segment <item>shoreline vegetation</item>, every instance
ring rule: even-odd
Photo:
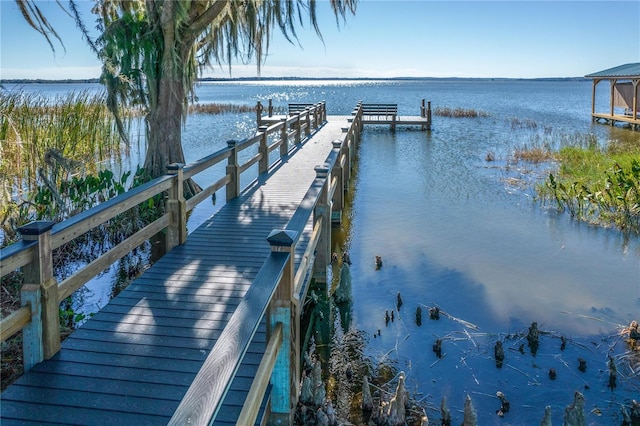
[[[51,184],[39,185],[49,192],[45,201],[43,191],[33,191],[33,199],[13,200],[18,191],[10,187],[1,188],[0,198],[15,203],[11,218],[0,210],[1,226],[19,226],[35,218],[60,220],[74,212],[74,206],[67,206],[59,217],[52,211],[38,211],[38,204],[55,204],[55,192],[75,181],[74,193],[83,209],[90,203],[99,203],[112,192],[123,190],[128,176],[98,175],[97,171],[79,167],[79,163],[103,161],[110,156],[119,155],[130,148],[113,139],[111,150],[91,145],[91,135],[101,131],[117,134],[112,123],[99,106],[105,102],[100,94],[95,98],[74,94],[59,101],[64,107],[52,107],[38,97],[28,98],[25,105],[19,105],[19,100],[3,90],[0,94],[0,140],[9,144],[0,146],[3,155],[8,155],[10,145],[20,148],[3,167],[15,167],[14,171],[0,170],[5,181],[11,185],[28,182],[36,186],[48,179]],[[567,210],[574,218],[606,226],[617,225],[622,232],[640,233],[640,145],[637,137],[619,133],[620,137],[600,144],[593,135],[554,135],[552,129],[542,128],[532,121],[514,119],[512,127],[533,132],[531,146],[515,149],[510,160],[531,163],[554,163],[553,170],[546,179],[539,179],[536,189],[542,203],[555,203],[560,210]],[[326,392],[334,397],[338,414],[347,415],[351,404],[362,406],[362,389],[351,380],[343,381],[357,369],[345,370],[349,366],[363,361],[369,368],[357,373],[370,376],[372,384],[382,388],[374,398],[389,413],[393,389],[401,373],[381,364],[373,368],[369,359],[340,359],[333,357],[333,379],[326,383]],[[2,344],[2,389],[21,375],[21,342],[19,335]],[[2,278],[2,314],[6,315],[20,304],[20,276]],[[189,113],[233,113],[254,111],[254,106],[224,104],[205,104],[194,107]],[[355,358],[362,358],[363,350],[362,336],[338,334],[334,345],[343,346],[343,354],[356,354]],[[78,128],[75,117],[81,116],[83,122],[94,105],[98,104],[95,115],[96,127],[103,130],[90,130],[88,138],[68,133],[70,128]],[[455,118],[484,118],[490,115],[482,111],[446,107],[442,109],[440,116]],[[66,301],[61,308],[61,326],[69,331],[85,319],[77,316]],[[135,267],[121,272],[130,280],[147,267],[134,259],[124,259]],[[22,129],[48,128],[53,132],[47,136],[23,133]],[[425,406],[417,405],[412,408],[416,424],[421,424]],[[85,261],[81,255],[65,252],[60,267],[69,261]],[[61,125],[43,124],[44,111],[54,114],[50,120]],[[42,140],[61,141],[62,146],[40,146]],[[308,360],[306,374],[311,375],[314,364]],[[19,120],[12,112],[22,110],[25,115]],[[1,246],[11,241],[6,231]],[[327,79],[292,78],[288,80],[337,80]],[[74,158],[70,153],[83,153],[83,158]],[[490,152],[485,160],[494,161],[494,155]],[[27,160],[19,155],[29,155],[29,166],[25,166]],[[69,146],[65,140],[73,140],[77,145]],[[618,202],[622,213],[614,214]],[[39,80],[30,83],[60,82]],[[283,80],[276,78],[265,78],[259,80]],[[99,81],[81,80],[90,84]],[[229,81],[224,79],[200,81]],[[122,228],[121,224],[115,224],[114,228]],[[243,82],[250,79],[233,79]],[[315,414],[318,407],[312,404]],[[4,80],[1,85],[14,80]],[[97,180],[90,179],[95,173]],[[430,412],[437,411],[432,405]],[[376,408],[380,414],[385,410]]]

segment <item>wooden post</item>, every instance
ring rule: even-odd
[[[293,425],[293,413],[298,401],[298,387],[300,380],[300,317],[299,306],[295,303],[294,290],[295,264],[294,265],[295,243],[298,235],[297,231],[285,230],[273,230],[267,238],[272,251],[290,253],[290,259],[284,271],[268,310],[268,337],[278,322],[283,324],[283,341],[273,371],[271,379],[272,386],[271,399],[271,424]]]
[[[227,143],[228,147],[232,150],[231,154],[228,159],[228,163],[226,169],[226,173],[230,178],[230,182],[226,186],[226,200],[227,202],[239,196],[240,190],[240,177],[238,161],[237,141],[233,140],[229,140]]]
[[[611,121],[611,125],[614,125],[614,119],[613,121],[614,111],[614,94],[615,86],[617,82],[617,79],[613,79],[611,80],[610,81],[610,109]]]
[[[632,101],[633,103],[632,108],[632,112],[633,116],[632,117],[634,120],[637,119],[638,109],[637,107],[638,103],[638,89],[640,81],[640,80],[632,80],[633,89],[634,89]]]
[[[301,115],[297,113],[296,117],[295,128],[295,142],[296,144],[300,144],[302,139],[301,133]]]
[[[356,135],[351,136],[349,133],[345,139],[345,145],[343,149],[343,153],[346,157],[345,162],[345,190],[348,189],[348,185],[351,179],[352,167],[352,150],[356,147],[354,147]]]
[[[427,106],[427,129],[425,130],[431,130],[432,117],[431,102],[432,101],[428,101]]]
[[[58,284],[53,275],[53,266],[51,244],[51,232],[54,222],[39,221],[30,223],[18,229],[24,241],[38,241],[34,255],[35,261],[27,265],[23,268],[25,284],[34,284],[40,287],[40,299],[42,318],[42,338],[41,342],[43,359],[49,359],[60,350],[60,332],[59,313]],[[26,288],[27,292],[31,293],[30,299],[32,299],[33,293],[32,289]],[[35,329],[32,338],[39,333]]]
[[[260,126],[262,122],[262,115],[263,107],[260,101],[257,102],[256,111],[256,122],[258,126]]]
[[[21,306],[29,306],[31,310],[31,320],[29,324],[22,329],[23,361],[23,368],[25,372],[29,370],[44,359],[42,339],[43,335],[42,313],[41,294],[40,286],[37,284],[23,284],[21,291]]]
[[[314,225],[318,220],[322,220],[321,230],[320,235],[316,249],[316,256],[314,264],[314,275],[319,282],[326,282],[326,278],[327,268],[330,262],[331,238],[331,203],[328,198],[329,170],[326,165],[314,167],[316,174],[316,178],[325,178],[325,183],[314,210]]]
[[[178,245],[185,244],[187,237],[187,229],[186,224],[187,220],[186,211],[186,201],[184,197],[183,185],[184,183],[183,174],[184,164],[180,163],[172,163],[167,168],[169,174],[177,176],[173,180],[172,186],[168,192],[167,209],[171,216],[171,220],[165,235],[165,242],[166,252],[168,252]]]
[[[305,116],[306,120],[305,135],[308,136],[311,134],[311,114],[310,107],[307,107],[305,110],[306,114]]]
[[[261,156],[258,165],[258,173],[260,174],[264,173],[268,171],[269,163],[268,140],[268,134],[267,132],[268,126],[264,125],[258,128],[258,132],[262,133],[260,142],[258,150]]]
[[[595,113],[595,107],[596,91],[596,87],[600,80],[599,79],[595,79],[593,80],[592,91],[592,107],[591,111],[592,115],[592,122],[596,121],[595,120],[595,117],[593,116]]]
[[[273,108],[272,99],[269,99],[268,104],[268,117],[272,117],[273,115]]]
[[[336,189],[333,195],[332,204],[332,211],[337,211],[341,212],[344,207],[344,194],[345,190],[344,181],[344,171],[341,162],[342,145],[342,141],[338,140],[334,140],[332,143],[333,147],[339,151],[336,163],[332,171],[331,170],[331,175],[337,177]]]
[[[283,157],[287,155],[289,149],[288,142],[288,132],[287,117],[285,117],[281,119],[283,126],[281,130],[281,139],[280,152],[280,156]]]

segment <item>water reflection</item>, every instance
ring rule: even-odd
[[[574,390],[586,387],[606,388],[606,351],[621,355],[627,348],[615,333],[640,315],[640,246],[637,240],[623,237],[618,231],[599,229],[572,221],[567,216],[534,204],[527,191],[507,191],[500,179],[501,171],[488,172],[482,158],[486,148],[494,142],[478,133],[467,139],[455,131],[446,137],[433,132],[429,139],[421,132],[396,132],[391,138],[376,130],[365,131],[360,147],[358,172],[349,242],[353,298],[353,325],[379,337],[370,341],[369,350],[380,361],[398,361],[400,369],[406,369],[413,393],[430,396],[435,407],[444,394],[453,406],[461,407],[465,393],[471,393],[483,425],[495,420],[495,391],[502,390],[517,401],[519,413],[510,418],[520,425],[542,418],[544,405],[553,404],[554,422],[560,422],[564,407],[571,402]],[[607,412],[606,420],[598,419],[599,424],[615,424],[620,404],[628,401],[640,385],[632,378],[604,400],[587,392],[587,401]],[[536,320],[544,336],[537,355],[518,351],[525,331]],[[414,321],[417,307],[427,308],[439,305],[449,316],[439,321],[424,320],[420,328]],[[504,342],[506,368],[496,371],[492,350],[497,339]],[[582,375],[574,369],[577,357],[584,357],[593,368]],[[430,350],[437,337],[443,339],[443,357],[440,361]],[[565,376],[549,385],[548,369],[555,368]],[[565,352],[560,350],[560,336],[568,337],[573,344]],[[383,257],[384,265],[377,271],[372,261],[377,254]],[[384,311],[395,311],[395,321],[386,323]],[[401,293],[404,303],[398,312],[395,295]],[[596,342],[598,349],[590,350],[591,341]]]

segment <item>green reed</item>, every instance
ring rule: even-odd
[[[96,163],[120,154],[123,147],[112,117],[107,109],[104,93],[92,94],[87,91],[73,92],[66,95],[49,98],[39,93],[30,93],[19,91],[8,92],[3,90],[0,94],[0,153],[2,160],[0,167],[0,174],[4,177],[3,182],[11,182],[13,194],[34,188],[38,183],[38,170],[46,167],[51,161],[51,153],[56,153],[62,158],[66,159],[70,174],[79,170],[95,173]]]
[[[625,232],[640,234],[640,135],[629,131],[617,134],[618,138],[603,143],[599,142],[595,135],[587,134],[557,135],[552,144],[559,147],[553,155],[553,159],[558,162],[558,170],[549,174],[543,185],[538,186],[537,190],[540,200],[554,202],[560,210],[567,211],[577,219],[603,226],[614,226]]]

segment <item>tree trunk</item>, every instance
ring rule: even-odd
[[[186,88],[184,86],[183,71],[179,65],[174,64],[173,49],[165,45],[163,52],[161,67],[158,80],[154,84],[150,82],[150,86],[155,86],[156,94],[151,96],[151,106],[147,118],[148,132],[147,151],[144,167],[153,179],[166,173],[168,165],[174,163],[185,163],[181,135],[184,111],[183,106]],[[189,198],[202,189],[190,179],[185,181],[184,190],[185,198]],[[180,58],[183,62],[187,58]]]

